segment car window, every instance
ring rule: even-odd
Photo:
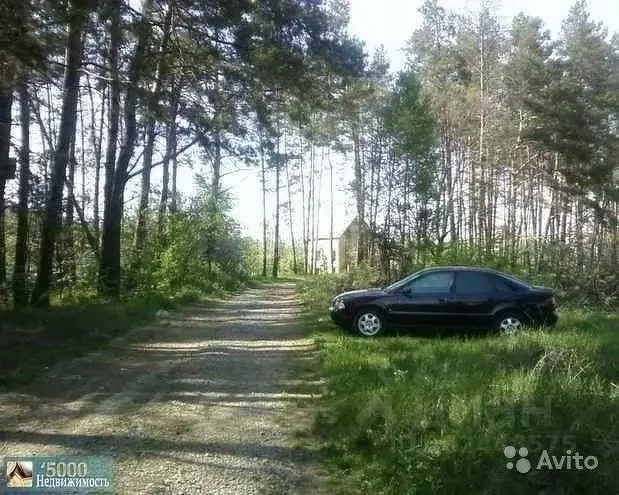
[[[450,293],[454,278],[453,272],[437,272],[435,273],[431,273],[420,277],[412,281],[407,287],[411,293],[422,293],[426,292],[431,293]]]
[[[509,274],[502,273],[501,276],[508,280],[511,283],[516,286],[517,289],[530,289],[531,285],[528,283],[513,275]]]
[[[472,272],[463,271],[457,273],[456,289],[456,293],[461,294],[485,294],[494,292],[495,288],[494,283],[494,277],[486,273],[471,271]]]
[[[495,286],[498,291],[503,292],[515,292],[517,291],[517,287],[511,282],[509,280],[499,276],[500,277],[495,277]]]

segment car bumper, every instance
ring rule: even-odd
[[[332,306],[329,310],[332,321],[337,325],[343,328],[349,328],[352,324],[352,316],[344,311],[336,311]]]

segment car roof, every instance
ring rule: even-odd
[[[500,274],[502,273],[494,269],[485,267],[477,266],[454,265],[452,266],[435,266],[431,267],[421,270],[422,272],[441,271],[474,271],[487,273]]]

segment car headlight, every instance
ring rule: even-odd
[[[341,299],[336,299],[334,302],[333,306],[334,310],[341,310],[345,309],[345,304],[343,300]]]

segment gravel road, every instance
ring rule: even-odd
[[[315,493],[319,491],[313,451],[298,440],[310,430],[312,419],[312,403],[320,391],[321,382],[309,373],[316,355],[311,340],[303,337],[298,320],[300,307],[294,293],[294,285],[281,283],[248,290],[228,300],[195,305],[181,312],[163,316],[157,323],[133,331],[101,351],[60,365],[21,392],[0,395],[0,458],[7,455],[113,455],[116,460],[116,487],[119,494],[210,494]]]

